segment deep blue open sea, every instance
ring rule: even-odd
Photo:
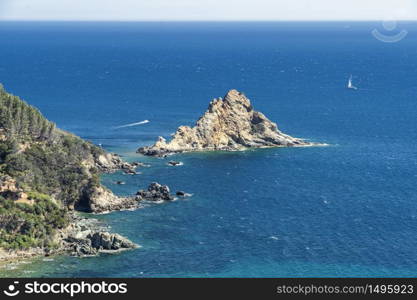
[[[102,177],[103,183],[120,195],[129,195],[155,181],[167,184],[173,189],[193,193],[191,199],[149,206],[135,211],[117,212],[97,217],[143,247],[117,255],[103,255],[93,258],[55,257],[51,260],[38,259],[30,263],[8,265],[3,276],[118,277],[227,277],[417,276],[417,23],[400,23],[397,31],[385,32],[380,23],[15,23],[2,22],[0,26],[0,80],[8,90],[34,105],[59,126],[121,155],[127,159],[149,162],[153,167],[141,169],[141,175],[129,176],[119,173]],[[251,99],[255,108],[277,123],[280,129],[291,135],[331,145],[327,147],[305,148],[267,149],[234,153],[216,152],[176,155],[185,164],[180,167],[168,167],[164,159],[146,158],[134,152],[140,146],[151,144],[160,135],[167,137],[180,125],[192,125],[204,111],[212,98],[222,96],[231,88],[241,90]],[[382,43],[370,34],[374,28],[391,35],[402,29],[408,30],[408,37],[397,43]],[[149,124],[120,128],[114,127],[149,119]],[[359,91],[345,89],[350,74]],[[127,181],[125,186],[114,185],[115,180]]]

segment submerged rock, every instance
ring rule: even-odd
[[[149,167],[152,165],[141,162],[134,162],[130,164],[136,167]]]
[[[261,113],[254,110],[249,100],[244,94],[234,90],[230,90],[224,98],[219,98],[211,101],[208,109],[203,116],[199,119],[194,127],[182,126],[178,128],[171,141],[167,142],[163,137],[159,137],[156,143],[152,146],[139,148],[137,152],[151,156],[164,156],[168,154],[196,151],[221,150],[231,151],[242,150],[250,148],[273,147],[310,146],[314,144],[301,139],[292,137],[283,133],[278,129],[276,124],[271,121]]]
[[[193,195],[188,193],[187,193],[183,191],[177,191],[176,194],[177,196],[182,197],[190,197]]]
[[[156,201],[169,201],[174,200],[174,197],[170,194],[170,190],[168,186],[166,185],[162,185],[156,182],[150,184],[147,190],[139,190],[136,195],[137,195],[136,198],[139,202],[141,200]]]
[[[127,169],[129,170],[123,170],[124,173],[130,175],[137,175],[138,174],[135,170],[131,169]]]

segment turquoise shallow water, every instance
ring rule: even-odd
[[[399,24],[409,31],[408,37],[397,44],[380,43],[369,32],[381,25],[368,23],[193,23],[2,23],[0,56],[0,77],[6,88],[36,106],[59,126],[123,155],[126,159],[149,162],[153,167],[142,169],[139,176],[127,176],[120,173],[103,176],[102,181],[116,193],[122,195],[131,194],[155,181],[167,184],[174,190],[184,190],[194,195],[187,200],[148,206],[135,211],[118,212],[97,217],[142,246],[137,250],[94,258],[55,257],[51,262],[40,259],[28,264],[8,266],[3,276],[120,277],[262,277],[289,276],[294,277],[323,276],[415,276],[417,269],[416,247],[417,213],[415,184],[417,179],[416,84],[416,25],[412,23]],[[180,124],[192,125],[213,98],[224,95],[231,88],[242,90],[250,97],[255,108],[263,112],[288,134],[330,144],[326,147],[283,149],[268,149],[231,153],[200,153],[179,155],[174,158],[184,162],[183,167],[169,167],[163,159],[147,158],[135,153],[137,147],[152,143],[159,134],[168,137]],[[355,93],[344,88],[350,73],[360,89]],[[138,126],[114,129],[120,125],[146,120],[151,123]],[[127,181],[125,186],[114,185],[115,180]]]

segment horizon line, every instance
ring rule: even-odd
[[[95,20],[87,19],[26,19],[1,19],[0,17],[0,22],[98,22],[111,22],[124,23],[122,22],[131,23],[135,22],[148,23],[160,23],[164,22],[177,23],[201,23],[205,22],[210,23],[221,23],[219,22],[232,23],[244,22],[248,23],[255,22],[259,23],[264,22],[283,22],[281,23],[290,22],[383,22],[387,20],[383,19],[361,19],[357,20],[345,19],[326,19],[322,20],[314,19],[300,19],[278,20],[253,20],[249,19],[243,20],[178,20],[174,19],[172,20],[168,19],[154,20],[138,20],[134,19],[130,20],[99,19]],[[417,19],[395,19],[391,21],[402,22],[417,22]]]

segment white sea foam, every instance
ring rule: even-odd
[[[55,260],[52,258],[45,258],[43,259],[42,260],[42,261],[46,262],[50,262]]]

